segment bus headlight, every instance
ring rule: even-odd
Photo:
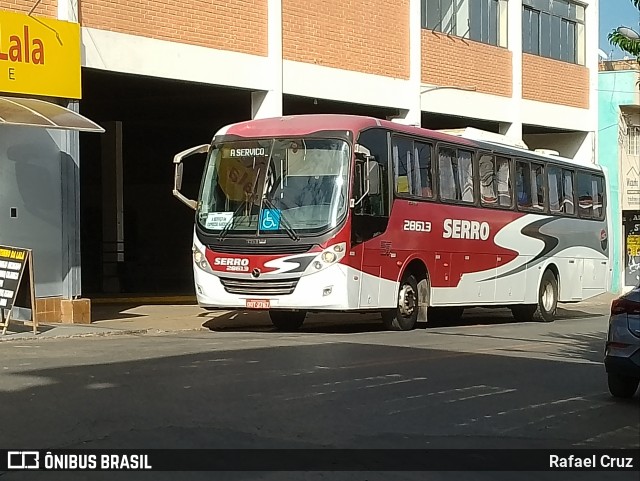
[[[345,255],[346,247],[346,243],[341,243],[328,247],[316,256],[303,275],[318,272],[340,261]]]
[[[204,253],[199,249],[195,246],[192,247],[193,256],[194,264],[204,271],[208,273],[212,274],[214,273],[210,266],[209,262],[208,262]]]
[[[326,263],[330,264],[336,261],[337,257],[337,255],[333,252],[329,250],[325,250],[321,255],[322,260]]]

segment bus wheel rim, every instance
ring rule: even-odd
[[[542,305],[546,312],[550,312],[552,310],[554,302],[554,295],[552,285],[548,282],[544,287],[542,298]]]
[[[403,316],[407,317],[412,315],[416,307],[416,294],[412,286],[408,284],[404,284],[400,290],[399,299],[399,308],[400,312]]]

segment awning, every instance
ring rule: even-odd
[[[83,116],[69,109],[53,103],[36,99],[9,97],[0,97],[0,125],[17,125],[56,129],[64,129],[91,132],[104,132],[104,129],[97,124]]]

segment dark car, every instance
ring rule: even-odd
[[[634,395],[640,383],[640,284],[632,290],[616,299],[612,302],[608,333],[605,351],[605,365],[608,378],[609,391],[614,397],[629,398]]]

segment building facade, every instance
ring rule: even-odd
[[[616,292],[636,286],[640,280],[640,91],[638,87],[640,80],[640,67],[636,59],[600,63],[599,79],[599,162],[609,170],[609,199],[612,224],[613,270],[612,289]]]
[[[350,113],[376,116],[434,129],[480,128],[523,141],[532,149],[550,149],[583,163],[597,162],[597,78],[598,0],[377,0],[184,0],[1,0],[0,9],[33,14],[46,23],[46,18],[78,22],[81,28],[83,92],[78,111],[105,127],[104,135],[68,134],[67,141],[78,150],[79,172],[55,174],[53,178],[77,187],[77,204],[68,207],[78,221],[58,223],[63,238],[80,239],[80,243],[66,243],[62,250],[77,260],[77,271],[68,285],[61,281],[59,266],[36,266],[37,296],[54,299],[127,293],[170,294],[191,293],[190,243],[193,217],[172,198],[172,155],[188,146],[209,141],[216,129],[228,122],[301,113]],[[185,189],[197,189],[202,166],[194,164],[191,173],[185,171]],[[25,226],[25,240],[35,233]],[[56,275],[44,274],[49,267]]]

